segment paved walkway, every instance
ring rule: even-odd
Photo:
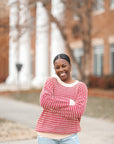
[[[33,140],[25,140],[13,141],[0,143],[1,144],[37,144],[37,140],[35,139],[31,139]]]
[[[31,128],[35,129],[36,124],[38,117],[39,117],[42,110],[42,108],[38,106],[22,102],[19,102],[15,100],[7,99],[9,98],[0,97],[0,117],[2,118],[6,118],[6,119],[18,122]],[[81,124],[82,130],[79,134],[80,142],[80,144],[114,144],[114,123],[110,122],[95,118],[86,117],[82,117],[82,121]],[[37,140],[35,139],[31,140],[16,141],[0,143],[1,144],[37,144]]]

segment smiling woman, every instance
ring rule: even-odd
[[[83,114],[86,107],[88,93],[87,92],[87,88],[85,84],[77,80],[73,80],[71,74],[71,65],[70,58],[65,54],[60,54],[55,57],[55,58],[53,62],[55,70],[57,77],[52,77],[48,78],[40,95],[40,103],[43,108],[43,111],[38,121],[36,126],[36,130],[38,133],[38,144],[43,144],[47,143],[47,141],[51,144],[51,143],[56,144],[63,144],[65,141],[65,144],[69,144],[70,143],[75,144],[79,144],[79,140],[77,134],[81,130],[80,123],[81,117]]]

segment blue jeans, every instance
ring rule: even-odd
[[[40,137],[38,134],[38,144],[80,144],[79,141],[77,134],[74,134],[70,136],[65,138],[59,139],[51,139],[44,137]]]

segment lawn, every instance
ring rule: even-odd
[[[107,120],[112,121],[114,122],[114,99],[112,98],[103,97],[97,96],[88,96],[87,106],[86,110],[84,114],[86,116],[88,116],[100,118]],[[21,101],[27,102],[30,103],[37,105],[39,105],[40,96],[40,92],[35,92],[31,91],[33,92],[18,92],[6,94],[5,96],[11,98]]]
[[[92,96],[94,97],[90,96],[92,97],[88,97],[87,107],[85,113],[83,114],[88,116],[101,118],[107,120],[113,121],[114,123],[114,99],[103,97],[98,97]]]

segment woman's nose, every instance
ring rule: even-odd
[[[63,71],[63,69],[64,68],[60,67],[60,71]]]

